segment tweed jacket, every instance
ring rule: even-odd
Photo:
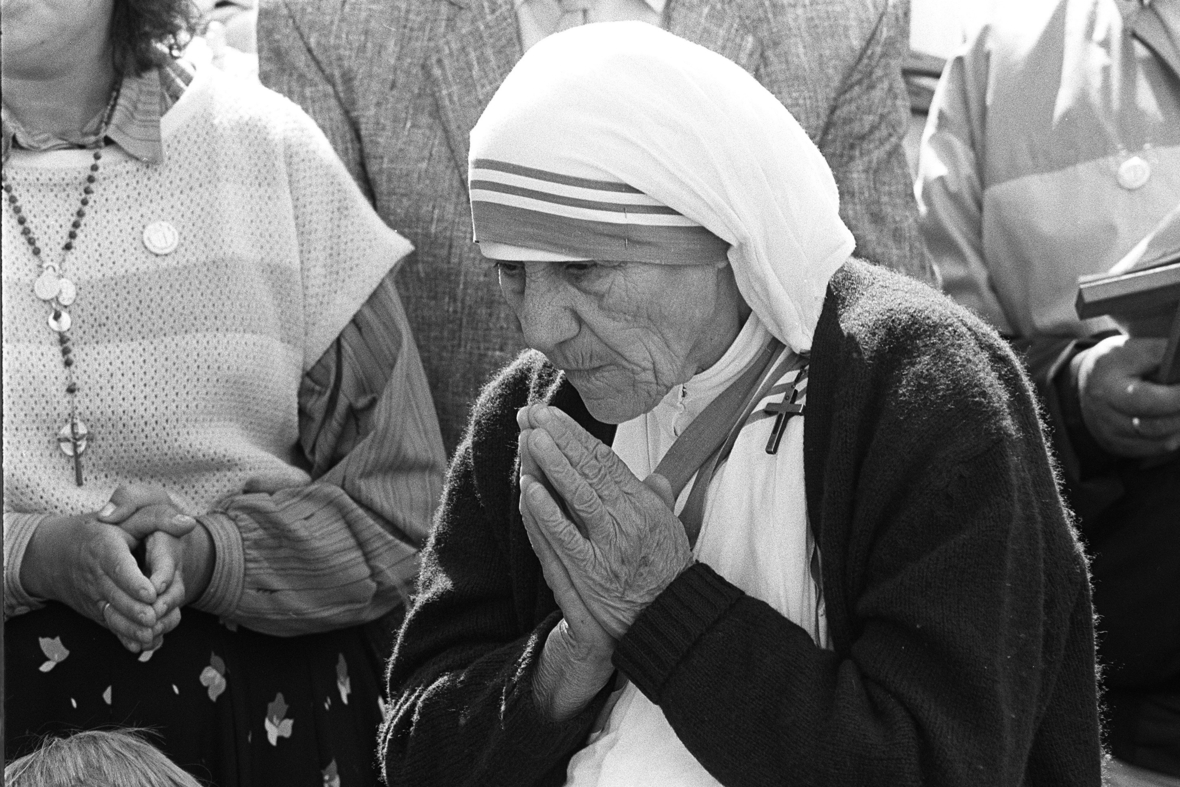
[[[513,0],[261,0],[258,40],[262,82],[298,102],[321,126],[382,217],[416,246],[397,279],[436,402],[447,452],[453,451],[467,420],[468,408],[484,382],[523,348],[516,323],[498,292],[494,276],[474,245],[465,183],[469,132],[522,51]],[[899,69],[908,31],[908,0],[669,0],[665,20],[670,31],[727,56],[755,75],[797,118],[830,162],[842,193],[841,215],[857,238],[857,255],[930,281],[935,277],[916,230],[914,202],[901,141],[908,125],[907,98]]]

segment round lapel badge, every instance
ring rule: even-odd
[[[1117,179],[1120,186],[1127,190],[1137,190],[1147,183],[1151,175],[1151,167],[1149,163],[1139,156],[1133,156],[1120,163],[1117,172]]]
[[[166,221],[157,221],[148,225],[143,231],[143,240],[146,248],[154,254],[162,256],[172,253],[177,248],[179,241],[179,233],[173,225]]]

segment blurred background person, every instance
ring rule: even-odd
[[[1180,0],[1041,0],[1003,5],[989,24],[948,64],[936,94],[922,144],[917,185],[923,234],[949,294],[988,320],[1021,349],[1046,404],[1071,503],[1091,554],[1108,745],[1117,759],[1111,766],[1115,784],[1180,784],[1180,464],[1180,385],[1162,386],[1151,380],[1165,347],[1162,339],[1128,338],[1110,319],[1078,320],[1074,305],[1080,275],[1106,272],[1151,233],[1180,205]]]
[[[371,784],[383,654],[372,632],[389,628],[413,586],[418,554],[440,489],[443,454],[432,403],[392,276],[410,245],[379,220],[312,121],[291,102],[259,86],[175,58],[190,29],[188,0],[5,0],[3,8],[3,343],[6,756],[23,754],[42,734],[113,724],[157,728],[165,753],[216,785],[322,785],[328,773]]]
[[[237,78],[258,79],[258,58],[256,48],[257,0],[194,0],[199,14],[198,35],[194,37],[185,48],[185,58],[196,63],[206,62]]]
[[[859,256],[928,281],[935,280],[914,225],[915,210],[902,142],[908,123],[907,99],[899,70],[909,33],[907,0],[817,3],[744,0],[492,0],[457,3],[446,0],[263,0],[259,12],[258,46],[262,81],[302,105],[318,122],[383,218],[416,245],[398,279],[439,413],[446,449],[453,453],[467,421],[468,409],[483,383],[522,348],[512,316],[488,283],[471,238],[471,220],[466,191],[468,136],[484,107],[522,53],[551,32],[589,22],[628,20],[647,21],[722,54],[754,74],[793,113],[830,162],[842,194],[841,213],[854,235]]]

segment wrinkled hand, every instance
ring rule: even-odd
[[[533,487],[542,485],[537,479],[545,477],[533,457],[523,429],[518,440],[521,460],[520,479],[520,509],[530,543],[540,562],[545,579],[563,613],[566,630],[560,635],[567,640],[564,645],[584,661],[609,661],[614,650],[615,640],[596,620],[579,595],[562,560],[542,532],[542,526],[536,517],[533,505],[529,502],[536,493]]]
[[[692,562],[691,550],[682,525],[671,510],[671,493],[666,480],[654,474],[647,483],[639,481],[613,451],[579,427],[569,416],[555,408],[539,405],[520,410],[521,484],[521,510],[535,550],[542,543],[563,566],[565,575],[553,577],[560,587],[566,579],[587,612],[613,640],[625,634],[637,616]],[[546,580],[560,573],[555,567],[547,569]]]
[[[1102,447],[1113,454],[1128,457],[1148,457],[1165,454],[1180,448],[1180,385],[1163,386],[1146,379],[1159,365],[1165,344],[1164,339],[1136,339],[1121,335],[1108,338],[1081,353],[1078,360],[1078,384],[1082,415],[1087,429]]]
[[[207,546],[208,535],[195,519],[181,512],[168,493],[158,486],[128,484],[116,489],[109,502],[99,513],[99,520],[116,526],[138,542],[144,542],[144,566],[156,595],[153,608],[159,622],[159,634],[148,647],[158,647],[164,634],[174,629],[180,620],[180,608],[195,599],[207,583],[211,565],[206,569],[200,561],[211,557],[211,552],[202,556],[202,547]],[[108,616],[115,620],[118,613],[111,611]]]
[[[151,534],[146,541],[145,564],[152,573],[153,581],[158,577],[166,577],[154,607],[165,627],[165,633],[173,629],[180,622],[181,608],[194,602],[203,594],[210,580],[213,567],[213,548],[211,538],[204,527],[198,526],[179,538],[161,530]]]
[[[98,521],[96,513],[73,516],[47,519],[38,525],[27,547],[21,569],[20,582],[33,597],[59,601],[111,630],[130,651],[137,652],[156,643],[164,630],[154,607],[158,593],[141,571],[132,553],[138,544],[136,538],[116,527]]]

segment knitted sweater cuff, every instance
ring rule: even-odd
[[[194,605],[198,609],[219,617],[227,617],[237,609],[245,586],[245,559],[242,538],[235,522],[225,514],[212,512],[198,517],[199,523],[207,528],[214,544],[214,568],[208,587]]]
[[[27,593],[20,582],[20,574],[26,549],[38,525],[50,516],[46,514],[12,513],[5,512],[4,520],[4,618],[25,613],[43,606],[44,601],[36,599]]]
[[[658,703],[665,682],[703,634],[745,594],[718,574],[706,564],[696,563],[679,575],[639,616],[625,635],[620,639],[612,661],[651,701]]]

